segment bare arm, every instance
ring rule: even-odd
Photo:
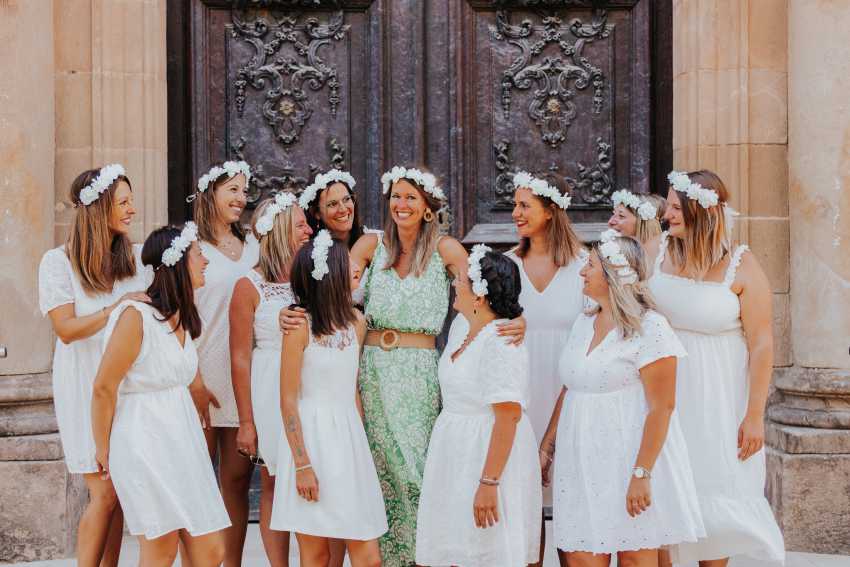
[[[468,270],[468,253],[461,243],[452,237],[442,237],[438,244],[438,251],[447,270],[455,277],[461,275],[465,276]]]
[[[239,426],[236,441],[238,451],[250,455],[257,455],[257,436],[254,420],[251,395],[251,364],[253,345],[253,332],[254,316],[260,298],[252,283],[246,278],[240,278],[235,285],[229,309],[229,324],[230,328],[229,341],[231,360],[231,370],[232,382],[239,419]]]
[[[371,263],[378,244],[378,239],[381,235],[372,233],[368,233],[361,236],[350,249],[350,261],[359,265],[364,272]]]
[[[138,310],[128,308],[120,316],[103,356],[93,385],[92,406],[92,429],[96,447],[96,459],[103,478],[109,478],[109,461],[110,437],[117,399],[118,387],[140,352],[143,336],[143,328],[142,317]]]
[[[489,447],[482,473],[482,479],[498,482],[502,474],[512,449],[518,423],[522,415],[521,404],[514,402],[504,402],[492,404],[495,415],[495,419],[491,434]],[[477,490],[474,501],[474,515],[476,526],[483,528],[491,527],[499,521],[498,500],[497,486],[482,482]]]
[[[89,315],[76,317],[74,304],[64,304],[53,309],[48,313],[54,331],[59,339],[65,344],[91,337],[104,328],[109,317],[118,304],[127,299],[143,302],[150,302],[148,296],[143,292],[131,292],[124,295],[117,301],[111,305]]]
[[[356,325],[357,337],[361,355],[362,355],[363,346],[367,330],[367,324],[364,315],[357,310],[357,315],[358,319]],[[358,371],[358,379],[355,388],[355,398],[357,410],[361,417],[361,420],[365,422],[364,412],[362,404],[362,400],[360,395],[359,380],[359,369]]]
[[[545,433],[541,441],[539,450],[540,454],[541,468],[543,485],[547,487],[550,483],[549,472],[554,458],[556,443],[556,437],[560,415],[562,411],[563,401],[568,388],[562,386],[561,390],[556,402]]]

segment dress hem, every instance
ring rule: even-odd
[[[623,544],[625,547],[616,549],[605,547],[597,547],[585,548],[573,547],[567,548],[563,547],[559,544],[555,544],[558,550],[566,552],[586,552],[596,554],[613,554],[623,552],[658,549],[676,546],[685,543],[696,543],[698,539],[695,535],[693,539],[686,539],[672,538],[676,541],[663,540],[644,544],[633,544],[629,543]]]
[[[228,528],[233,524],[228,521],[216,527],[210,528],[204,528],[200,530],[181,525],[163,530],[159,530],[149,533],[145,530],[138,531],[134,531],[128,528],[128,532],[133,536],[141,536],[148,540],[153,540],[178,530],[185,530],[193,537],[199,537],[205,535]]]
[[[339,533],[319,533],[315,530],[301,530],[290,527],[277,527],[273,525],[269,525],[270,529],[274,531],[297,533],[304,535],[334,539],[338,539],[358,541],[368,541],[377,540],[389,531],[387,529],[371,537],[359,537],[354,537],[343,535]]]

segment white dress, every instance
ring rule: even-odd
[[[196,374],[198,359],[194,343],[187,334],[183,344],[154,308],[144,303],[125,301],[112,313],[104,332],[103,344],[105,348],[121,314],[126,308],[134,308],[142,314],[143,338],[140,352],[121,383],[111,432],[109,461],[110,473],[130,533],[152,539],[179,529],[185,529],[195,537],[228,527],[230,522],[215,479],[199,417],[188,390]]]
[[[648,282],[659,311],[665,315],[690,355],[679,364],[677,380],[677,404],[697,486],[707,537],[694,544],[680,545],[672,554],[680,561],[709,560],[744,554],[760,559],[774,561],[784,561],[784,541],[764,493],[766,475],[765,452],[761,450],[742,463],[737,457],[737,430],[745,415],[748,401],[748,350],[742,327],[739,297],[730,289],[745,246],[738,247],[734,252],[723,282],[701,282],[665,273],[660,269],[666,255],[667,233],[662,237],[653,275]]]
[[[54,404],[66,464],[70,473],[94,473],[98,470],[95,458],[95,448],[91,422],[91,409],[92,387],[102,356],[102,329],[92,336],[66,344],[57,338],[54,351],[52,375]],[[73,304],[75,316],[81,317],[93,314],[113,304],[127,292],[143,292],[153,277],[149,267],[143,266],[140,257],[141,245],[133,245],[137,271],[134,277],[115,282],[111,293],[87,294],[73,268],[63,246],[49,250],[44,254],[39,267],[39,303],[42,314],[46,316],[51,310],[66,304]]]
[[[254,315],[253,337],[255,346],[252,354],[251,369],[251,398],[255,425],[257,432],[259,453],[265,462],[270,475],[276,475],[278,445],[283,434],[280,404],[280,370],[282,335],[279,324],[279,311],[293,304],[295,300],[289,283],[278,283],[268,282],[253,268],[246,277],[255,287],[259,295],[259,303]]]
[[[278,451],[278,469],[270,527],[274,530],[287,531],[322,537],[358,540],[373,540],[384,534],[388,529],[382,493],[363,424],[356,406],[356,397],[360,347],[354,326],[318,340],[311,335],[303,356],[299,412],[304,444],[319,485],[319,501],[309,503],[296,492],[295,465],[287,438],[281,435]]]
[[[210,243],[203,241],[199,241],[203,254],[209,261],[205,273],[205,286],[195,291],[195,303],[203,323],[202,334],[196,341],[202,378],[206,386],[215,396],[221,405],[220,409],[210,405],[209,411],[212,427],[238,427],[239,421],[231,377],[231,367],[229,343],[229,307],[235,283],[259,262],[259,244],[252,234],[246,237],[241,257],[235,261],[226,256]]]
[[[528,398],[528,353],[525,347],[510,345],[495,333],[498,320],[484,327],[453,363],[451,356],[464,342],[468,325],[453,329],[439,363],[439,377],[443,406],[432,431],[424,472],[418,513],[416,543],[416,563],[422,565],[461,565],[465,567],[516,567],[535,562],[539,556],[541,517],[541,479],[537,446],[529,419],[525,412]],[[498,487],[500,521],[493,527],[482,529],[474,526],[473,503],[487,456],[495,417],[492,404],[517,401],[523,408],[512,448]]]
[[[583,314],[577,319],[561,358],[558,370],[567,389],[557,430],[554,470],[554,536],[556,545],[560,550],[605,553],[656,548],[685,541],[696,541],[704,532],[686,446],[676,410],[671,416],[666,440],[651,472],[652,505],[636,518],[629,517],[626,507],[626,496],[641,443],[648,408],[639,370],[662,358],[687,354],[666,320],[656,312],[648,311],[643,318],[641,334],[625,340],[616,327],[587,355],[594,333],[593,324],[597,315]]]

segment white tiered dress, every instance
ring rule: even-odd
[[[277,468],[277,453],[280,440],[283,435],[282,421],[280,405],[280,370],[282,335],[279,323],[279,312],[294,303],[294,296],[289,283],[278,283],[268,282],[253,268],[246,277],[254,286],[258,293],[260,300],[254,315],[253,335],[255,346],[252,354],[251,371],[251,397],[255,425],[257,432],[259,453],[266,464],[269,474],[275,476]]]
[[[466,337],[469,325],[463,325],[463,333],[453,328],[439,364],[439,376],[443,407],[432,431],[424,472],[418,513],[416,543],[416,563],[422,565],[461,565],[465,567],[516,567],[536,562],[539,556],[541,517],[541,480],[537,446],[529,419],[525,412],[528,398],[528,352],[524,346],[513,346],[497,335],[495,321],[485,326],[453,363],[450,355],[458,350]],[[482,529],[474,526],[473,503],[487,456],[495,417],[492,404],[515,401],[523,407],[523,413],[517,426],[513,445],[498,487],[500,521],[493,527]]]
[[[310,334],[309,343],[303,354],[299,411],[304,444],[319,485],[319,501],[310,502],[302,498],[296,490],[294,459],[287,438],[281,436],[277,455],[278,469],[270,527],[274,530],[287,531],[322,537],[358,540],[373,540],[384,534],[388,529],[382,493],[361,417],[356,406],[356,397],[360,349],[355,328],[351,327],[318,340]]]
[[[209,407],[210,420],[213,427],[238,427],[239,422],[231,376],[231,365],[229,343],[229,307],[235,283],[257,264],[259,259],[259,244],[252,234],[246,237],[241,257],[237,260],[232,260],[221,252],[213,245],[204,241],[199,241],[203,254],[209,261],[205,273],[205,285],[195,291],[195,303],[203,323],[202,334],[196,341],[202,378],[206,386],[215,396],[220,404],[221,408]]]
[[[70,473],[94,473],[98,471],[91,420],[92,387],[102,356],[102,329],[92,336],[66,344],[57,338],[55,346],[52,371],[54,403],[62,446],[67,467]],[[133,245],[136,267],[136,276],[115,282],[111,293],[98,293],[90,295],[85,292],[79,279],[74,271],[64,245],[47,251],[44,255],[39,266],[39,304],[42,314],[46,316],[51,310],[66,304],[73,304],[76,318],[90,315],[115,303],[126,293],[144,291],[152,278],[152,271],[141,263],[141,245]]]
[[[188,390],[196,374],[198,359],[194,343],[188,333],[183,344],[154,308],[144,303],[124,301],[112,313],[104,331],[103,344],[105,348],[121,314],[127,308],[136,309],[142,315],[143,337],[140,352],[121,383],[111,431],[109,461],[110,473],[130,534],[153,539],[179,529],[185,529],[194,537],[229,527],[230,522],[215,479],[199,417]]]
[[[644,316],[641,334],[625,340],[616,327],[587,355],[593,338],[595,315],[582,315],[577,319],[561,358],[559,369],[563,383],[567,388],[557,430],[554,470],[554,539],[560,550],[605,553],[656,548],[685,541],[695,541],[705,534],[686,446],[676,410],[671,416],[666,440],[653,468],[651,481],[652,505],[636,518],[629,517],[626,507],[626,497],[642,439],[648,408],[639,369],[663,358],[685,356],[685,352],[665,318],[650,310]]]
[[[668,235],[664,232],[649,285],[659,310],[666,316],[688,353],[688,357],[680,362],[677,379],[677,404],[694,474],[707,535],[697,543],[680,545],[670,551],[677,561],[712,560],[743,554],[770,561],[784,561],[784,541],[764,493],[766,475],[765,452],[761,450],[743,462],[738,459],[737,434],[748,404],[748,350],[742,327],[739,297],[730,289],[746,246],[740,246],[734,251],[723,282],[697,281],[665,273],[662,268],[666,253]]]

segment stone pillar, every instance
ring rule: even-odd
[[[775,382],[781,400],[770,408],[768,440],[773,449],[769,456],[772,496],[782,524],[789,549],[841,554],[850,554],[850,338],[850,170],[850,117],[845,94],[850,88],[850,48],[845,35],[850,26],[850,4],[843,2],[821,2],[814,0],[794,0],[789,3],[788,92],[792,291],[791,304],[794,366],[777,372]]]

